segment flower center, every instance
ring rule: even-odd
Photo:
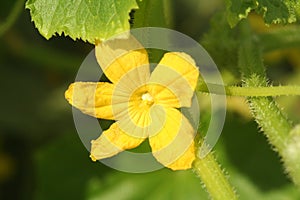
[[[154,100],[152,96],[148,93],[144,93],[141,98],[142,98],[142,101],[146,103],[148,105],[152,105],[154,102]]]

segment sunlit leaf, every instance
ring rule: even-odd
[[[122,32],[129,30],[130,27],[129,22],[129,12],[133,9],[137,9],[138,7],[135,0],[118,1],[112,0],[54,0],[50,1],[46,0],[28,0],[26,4],[26,8],[30,9],[30,13],[35,25],[39,31],[47,40],[57,33],[61,36],[64,32],[64,35],[69,36],[74,40],[79,39],[93,43],[96,41],[102,41]]]

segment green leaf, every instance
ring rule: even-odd
[[[247,17],[249,13],[252,9],[256,8],[256,5],[254,0],[247,0],[243,1],[237,0],[226,0],[227,14],[227,20],[231,27],[233,27],[242,19]]]
[[[248,16],[249,12],[253,10],[257,13],[261,14],[264,18],[266,24],[276,24],[281,23],[285,24],[288,23],[292,23],[296,21],[296,14],[299,10],[300,4],[297,0],[247,0],[243,1],[235,0],[226,0],[227,8],[227,20],[231,27],[234,27],[239,21]]]
[[[129,12],[133,9],[137,9],[138,6],[135,0],[118,1],[112,0],[54,0],[50,1],[46,0],[28,0],[26,4],[26,8],[30,9],[30,13],[35,25],[39,31],[47,40],[57,33],[60,35],[64,34],[71,37],[73,40],[80,39],[93,43],[96,41],[103,41],[115,35],[123,32],[129,30],[130,27],[129,22]]]
[[[259,0],[258,2],[260,6],[258,7],[258,11],[264,15],[265,22],[268,24],[275,23],[291,23],[296,21],[295,9],[297,6],[297,1],[293,0],[283,0],[285,1],[279,0],[276,1],[272,0]]]

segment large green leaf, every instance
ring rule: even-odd
[[[135,0],[118,1],[112,0],[50,0],[52,1],[44,0],[28,0],[26,4],[26,8],[30,9],[31,17],[39,31],[47,40],[57,33],[60,35],[64,34],[71,37],[73,40],[80,39],[93,43],[98,40],[102,41],[107,39],[116,34],[129,30],[130,27],[129,22],[129,12],[133,9],[137,9],[138,6]]]
[[[297,0],[246,0],[242,1],[238,0],[227,0],[227,17],[229,24],[233,27],[242,19],[247,17],[250,11],[254,10],[258,13],[263,15],[266,24],[291,23],[296,21],[296,14],[299,10],[300,4]]]

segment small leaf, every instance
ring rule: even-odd
[[[242,19],[247,17],[249,13],[253,10],[257,13],[261,14],[264,18],[266,24],[276,24],[281,23],[285,24],[288,23],[292,23],[296,21],[296,14],[299,10],[300,4],[297,0],[247,0],[243,1],[235,0],[226,0],[227,8],[227,20],[231,27],[233,27]]]
[[[254,0],[247,0],[243,1],[237,0],[226,0],[227,14],[227,19],[230,26],[233,27],[242,19],[246,18],[247,17],[249,12],[253,9],[256,8],[256,4]]]
[[[269,24],[274,23],[274,24],[281,23],[291,23],[296,21],[295,11],[293,7],[296,7],[296,2],[286,0],[282,1],[276,0],[278,1],[270,0],[260,0],[258,1],[259,5],[257,11],[259,13],[260,13],[264,16],[265,22],[265,23]]]
[[[130,27],[129,22],[129,12],[133,9],[137,9],[138,6],[135,0],[118,1],[112,0],[54,0],[50,1],[46,0],[28,0],[26,4],[26,8],[30,9],[32,20],[39,31],[47,40],[57,33],[60,35],[64,34],[71,37],[73,40],[80,39],[93,43],[96,41],[103,41],[115,35],[123,32],[129,30]]]

